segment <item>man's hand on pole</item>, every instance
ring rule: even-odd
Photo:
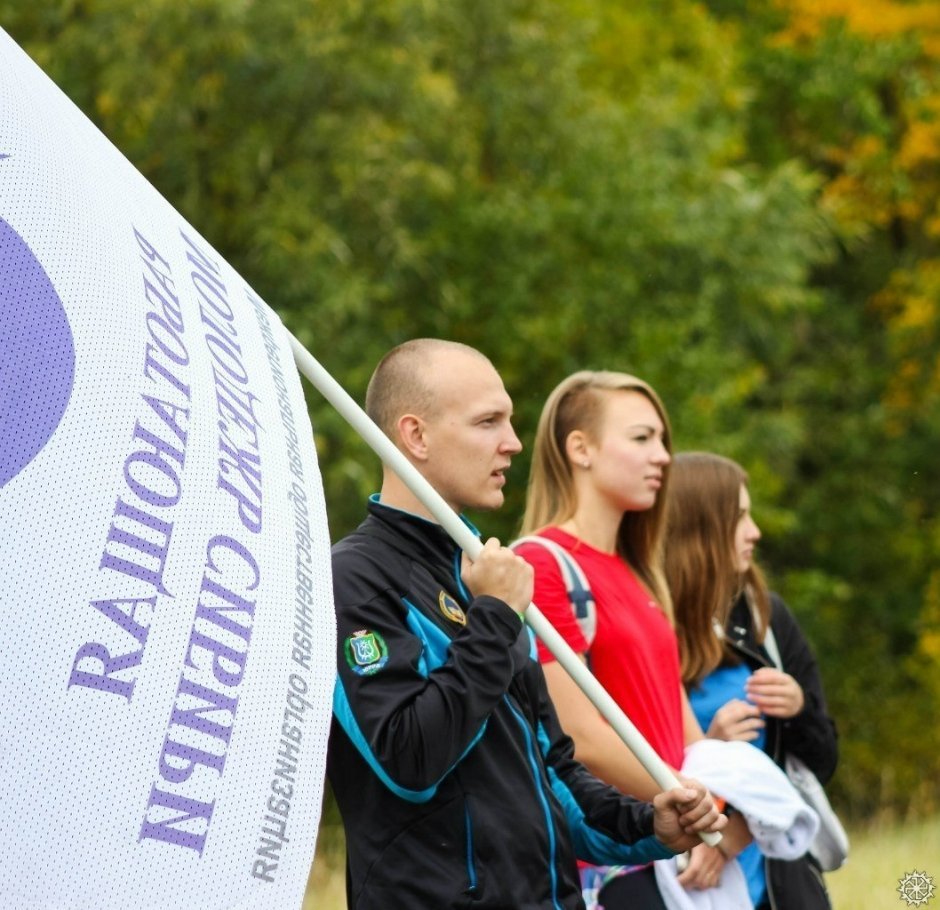
[[[534,588],[534,572],[531,565],[508,548],[502,546],[496,537],[487,540],[481,551],[472,561],[464,554],[461,575],[466,586],[474,596],[490,595],[504,601],[519,614],[523,615],[531,602]]]
[[[674,787],[656,795],[653,800],[654,814],[654,833],[659,840],[676,853],[684,852],[700,842],[700,835],[705,832],[714,833],[720,832],[727,823],[727,819],[718,809],[711,795],[705,787],[697,781],[686,779],[683,785]]]

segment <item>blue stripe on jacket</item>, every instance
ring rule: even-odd
[[[487,725],[485,720],[467,747],[451,767],[431,786],[419,791],[401,787],[384,770],[361,730],[349,703],[341,678],[337,675],[333,696],[333,713],[361,755],[382,783],[397,796],[411,803],[423,803],[432,799],[441,782],[477,743],[484,733]],[[407,624],[412,633],[423,643],[422,652],[417,671],[426,678],[434,670],[444,665],[448,656],[450,640],[447,635],[407,600],[402,598],[408,609]]]
[[[582,860],[597,864],[620,865],[643,865],[656,860],[671,858],[675,854],[654,836],[648,836],[633,844],[623,844],[589,826],[585,820],[585,815],[574,795],[550,765],[546,762],[550,782],[554,793],[565,811],[576,854]],[[539,742],[543,755],[547,757],[550,743],[543,726],[539,723],[538,734]]]

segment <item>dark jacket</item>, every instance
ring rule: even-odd
[[[834,722],[828,714],[818,667],[810,646],[789,609],[778,595],[771,593],[771,624],[784,670],[796,679],[803,691],[805,704],[798,716],[784,720],[766,718],[767,739],[765,749],[778,765],[782,766],[787,753],[793,753],[803,760],[823,785],[833,776],[838,760],[837,734]],[[765,860],[767,887],[767,905],[775,910],[825,910],[831,906],[820,869],[812,857],[807,855],[797,861]],[[741,596],[733,608],[726,633],[728,642],[752,669],[775,665],[764,647],[757,643],[751,609],[746,597]]]
[[[437,524],[372,501],[364,524],[333,548],[333,571],[338,630],[338,676],[334,696],[334,719],[328,753],[328,774],[343,818],[347,841],[347,887],[349,906],[361,910],[376,908],[582,908],[576,856],[597,862],[638,863],[673,855],[652,834],[652,807],[623,796],[595,779],[574,759],[572,742],[559,727],[528,630],[508,604],[490,596],[470,599],[459,577],[461,553]]]

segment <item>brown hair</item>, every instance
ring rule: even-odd
[[[459,342],[432,338],[420,338],[407,341],[390,350],[377,365],[368,384],[365,400],[365,412],[393,441],[398,442],[396,422],[403,414],[413,413],[426,418],[432,417],[436,409],[435,391],[428,382],[427,369],[429,362],[438,355],[459,352],[476,356],[489,363],[488,359],[476,349]]]
[[[722,663],[736,664],[740,660],[715,630],[715,624],[725,629],[733,602],[744,592],[757,612],[756,633],[761,642],[769,621],[770,604],[767,586],[760,569],[753,562],[746,572],[740,573],[735,567],[734,540],[740,513],[740,489],[748,484],[748,475],[736,462],[718,455],[702,452],[679,453],[673,460],[671,494],[668,501],[665,552],[665,572],[673,599],[683,681],[688,685],[695,685]]]
[[[669,452],[671,445],[669,422],[663,403],[650,385],[625,373],[605,371],[580,371],[563,380],[550,394],[543,408],[535,437],[525,513],[521,530],[522,535],[531,534],[546,526],[564,522],[574,514],[577,506],[572,469],[566,453],[567,437],[575,430],[580,430],[596,440],[603,424],[606,399],[612,391],[630,391],[643,394],[653,405],[664,425],[663,445]],[[665,508],[663,504],[668,492],[669,472],[667,465],[663,471],[662,485],[654,506],[647,510],[625,512],[619,526],[617,537],[617,552],[636,573],[671,619],[672,605],[662,566],[662,543]]]

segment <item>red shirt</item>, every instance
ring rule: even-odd
[[[684,754],[684,738],[678,642],[674,630],[659,606],[620,557],[597,550],[554,526],[539,533],[558,543],[576,559],[586,576],[596,603],[596,635],[589,649],[576,619],[554,556],[546,548],[533,544],[523,544],[516,551],[535,568],[535,587],[533,601],[572,648],[582,654],[589,652],[590,667],[594,675],[657,753],[674,769],[681,768]],[[539,658],[544,663],[555,659],[539,640]]]

